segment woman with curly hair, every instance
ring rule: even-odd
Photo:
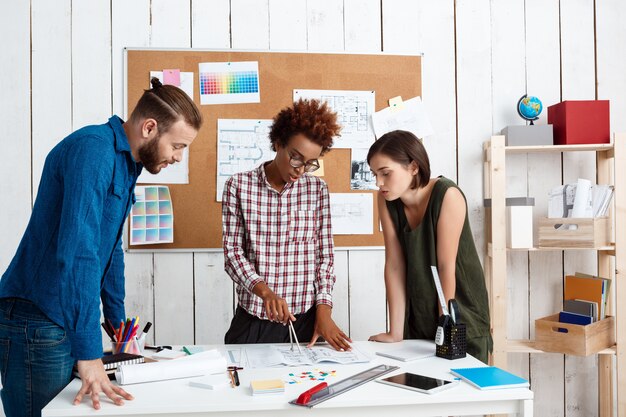
[[[323,180],[310,174],[319,168],[318,158],[328,151],[340,129],[336,116],[324,102],[302,99],[277,113],[270,132],[271,147],[276,153],[274,160],[265,162],[254,170],[234,175],[225,184],[222,203],[223,229],[223,242],[226,272],[237,285],[238,307],[225,338],[226,344],[257,343],[285,343],[289,341],[289,330],[285,324],[292,324],[299,341],[308,341],[310,347],[320,336],[337,350],[350,350],[350,339],[334,322],[331,316],[332,306],[332,291],[335,280],[333,269],[334,257],[328,187]]]

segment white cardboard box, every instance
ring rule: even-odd
[[[533,206],[523,206],[507,206],[507,247],[512,248],[529,248],[533,247]]]

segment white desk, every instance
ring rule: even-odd
[[[135,398],[119,408],[103,397],[100,411],[93,410],[89,398],[84,399],[82,404],[73,407],[72,402],[80,386],[80,380],[74,380],[54,399],[43,410],[43,417],[62,416],[165,416],[187,417],[210,416],[246,417],[257,416],[360,416],[433,416],[499,414],[517,414],[526,417],[533,417],[533,393],[528,389],[513,389],[482,391],[462,381],[455,387],[433,395],[424,394],[390,386],[372,381],[320,404],[311,409],[287,404],[302,392],[319,383],[315,381],[285,386],[285,393],[264,397],[252,396],[249,384],[251,380],[276,378],[287,380],[290,372],[296,374],[306,370],[336,370],[336,377],[327,378],[328,385],[381,363],[401,366],[401,370],[386,375],[407,371],[451,380],[450,367],[464,367],[479,366],[481,362],[471,357],[450,361],[435,357],[409,362],[401,362],[375,355],[376,351],[396,348],[400,344],[385,344],[370,342],[355,342],[360,349],[373,355],[374,359],[369,363],[354,365],[323,364],[315,366],[292,368],[245,369],[239,372],[241,386],[234,389],[230,387],[215,391],[189,386],[188,379],[184,379],[124,386]]]

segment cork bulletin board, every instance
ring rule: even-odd
[[[128,115],[148,85],[150,72],[174,68],[194,73],[194,99],[203,114],[204,124],[190,148],[189,159],[189,185],[169,184],[174,212],[174,243],[150,245],[129,245],[129,249],[198,249],[222,247],[221,202],[216,201],[217,119],[270,119],[283,108],[292,103],[294,89],[350,90],[375,90],[375,111],[388,107],[388,99],[398,96],[407,99],[421,95],[421,57],[413,55],[275,52],[220,50],[165,50],[128,48],[126,52],[126,94]],[[198,70],[201,62],[234,62],[258,60],[260,103],[200,105]],[[344,192],[373,193],[373,235],[334,235],[335,246],[384,246],[377,212],[375,191],[350,190],[351,149],[332,149],[323,157],[325,174],[324,178],[331,193]]]

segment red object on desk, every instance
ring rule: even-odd
[[[325,382],[323,382],[306,391],[301,394],[300,395],[296,401],[296,403],[302,405],[307,404],[310,400],[312,395],[326,388],[327,388],[328,384]]]
[[[554,145],[588,144],[610,143],[610,133],[609,100],[567,100],[548,107],[548,124],[553,124]]]

